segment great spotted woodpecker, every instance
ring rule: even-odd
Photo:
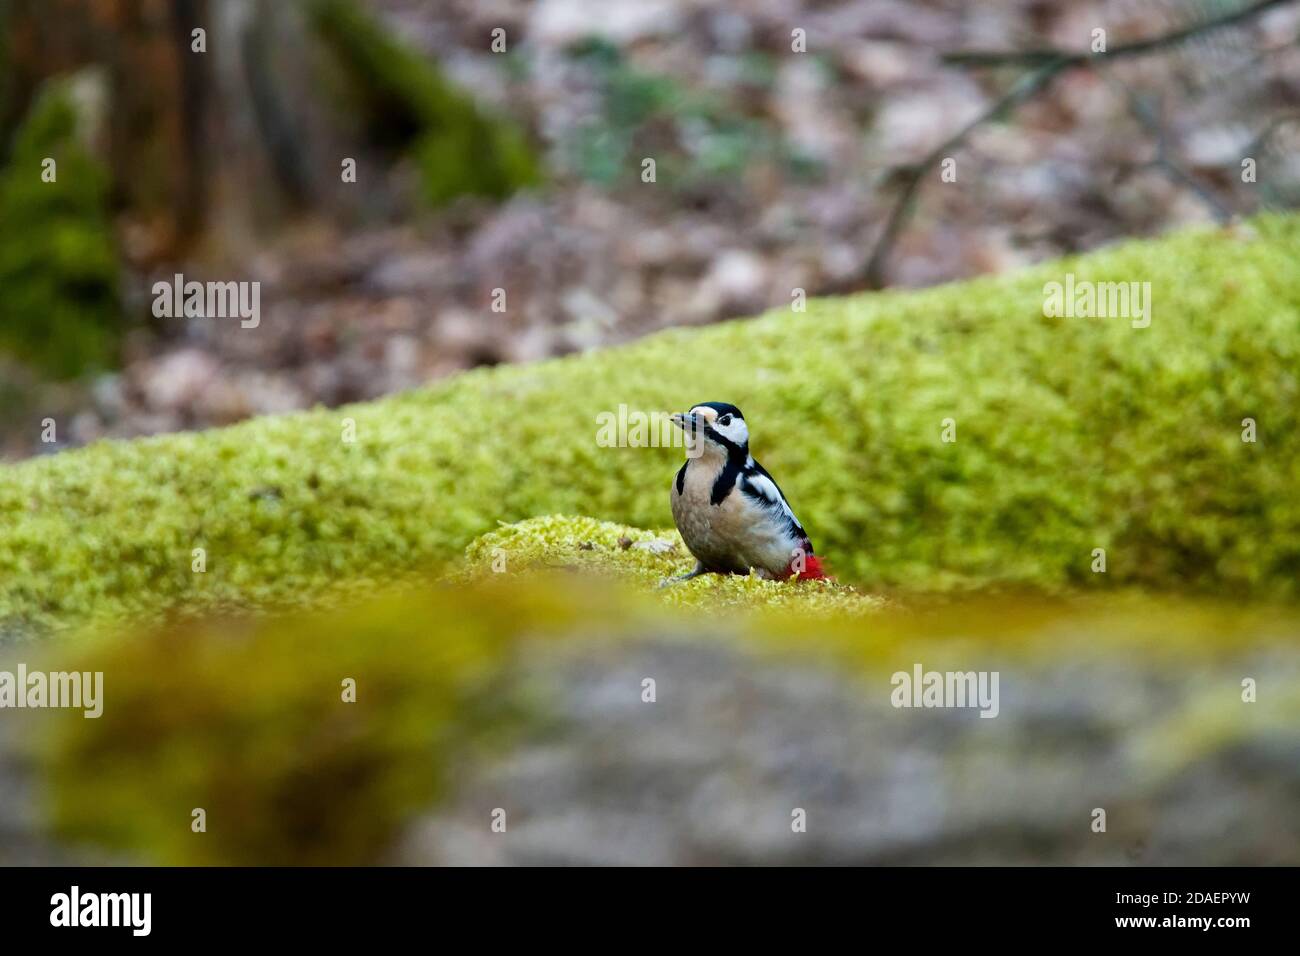
[[[709,402],[693,406],[688,413],[672,415],[672,421],[686,432],[687,461],[677,473],[671,491],[671,507],[676,526],[698,564],[693,571],[671,581],[688,580],[704,573],[757,574],[768,579],[813,579],[825,577],[820,560],[814,555],[812,543],[775,481],[749,453],[749,432],[741,411],[732,404]]]

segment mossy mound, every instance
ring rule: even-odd
[[[672,606],[720,609],[774,608],[818,615],[851,615],[879,610],[886,602],[833,581],[766,581],[754,576],[709,575],[659,588],[668,579],[691,571],[695,562],[676,531],[646,531],[586,517],[546,516],[504,526],[477,539],[466,550],[467,569],[460,575],[467,578],[547,572],[571,572],[612,579],[644,589],[658,588],[657,596]]]
[[[114,364],[124,321],[117,295],[117,265],[108,207],[109,176],[106,169],[89,155],[78,140],[78,117],[65,81],[48,83],[15,133],[8,163],[0,173],[0,291],[0,347],[46,374],[66,378]],[[48,168],[51,182],[44,178],[47,159],[56,164]]]
[[[252,421],[223,430],[96,446],[4,469],[0,485],[0,633],[38,633],[101,615],[155,613],[160,609],[303,601],[350,577],[386,578],[451,562],[477,537],[505,523],[548,514],[585,514],[643,529],[669,526],[668,489],[683,453],[675,448],[603,447],[601,413],[682,409],[704,399],[731,400],[746,411],[755,454],[777,478],[839,580],[879,593],[1012,587],[1052,592],[1140,588],[1286,600],[1300,596],[1300,309],[1300,218],[1262,218],[1246,229],[1193,231],[1125,245],[1011,275],[927,290],[811,301],[805,313],[775,312],[759,319],[663,333],[622,348],[531,365],[474,371],[426,389],[363,405]],[[1154,310],[1150,327],[1134,329],[1128,320],[1045,318],[1043,286],[1070,273],[1080,281],[1150,281]],[[1245,417],[1256,422],[1257,442],[1241,440]],[[206,573],[192,572],[196,547],[206,551]],[[1092,571],[1098,547],[1106,550],[1106,573]],[[955,442],[943,442],[945,418],[955,423]]]

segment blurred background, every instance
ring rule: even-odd
[[[91,441],[221,425],[257,414],[348,402],[415,386],[472,366],[539,359],[630,339],[665,326],[703,324],[790,304],[797,288],[812,296],[883,286],[919,286],[1002,270],[1121,239],[1293,204],[1300,198],[1300,72],[1296,4],[1276,3],[1236,24],[1098,66],[1066,71],[1015,109],[981,123],[950,151],[961,162],[957,187],[942,182],[932,157],[914,195],[905,188],[914,164],[979,116],[1042,60],[951,62],[954,51],[1088,51],[1098,25],[1112,48],[1229,16],[1257,5],[1233,0],[1079,2],[918,0],[463,0],[2,0],[0,25],[0,455],[13,460]],[[261,282],[262,329],[242,336],[237,323],[153,315],[151,285],[181,272],[187,279]],[[1270,173],[1244,184],[1238,157],[1251,153]],[[41,420],[60,421],[59,443],[41,443]],[[45,157],[58,160],[57,182],[40,179]],[[642,182],[644,158],[656,160],[655,183]]]

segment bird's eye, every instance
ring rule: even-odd
[[[724,415],[718,419],[718,424],[725,426],[730,424],[731,420],[731,415]]]

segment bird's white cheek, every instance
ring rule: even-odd
[[[717,429],[721,434],[730,441],[738,445],[743,445],[747,443],[748,438],[747,429],[743,422],[735,422],[723,428]]]

